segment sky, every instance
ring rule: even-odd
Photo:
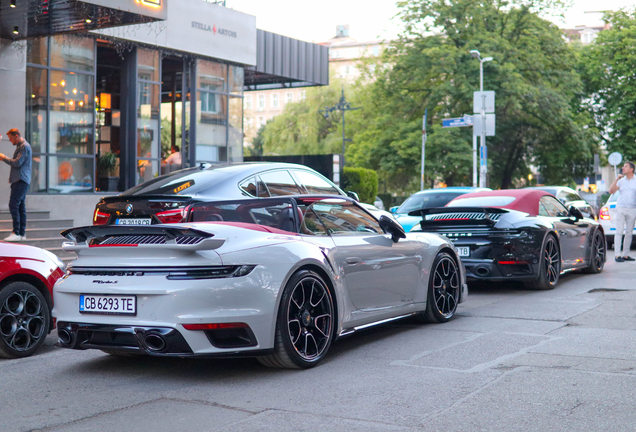
[[[350,24],[350,37],[360,41],[368,41],[380,39],[394,39],[401,29],[399,18],[393,18],[399,12],[394,0],[226,0],[227,7],[256,16],[257,28],[309,42],[323,42],[335,36],[336,26],[340,24]],[[634,6],[635,0],[572,0],[573,5],[566,13],[565,20],[550,18],[561,28],[573,28],[578,25],[602,26],[601,13],[588,13],[601,10],[616,10],[620,8]]]

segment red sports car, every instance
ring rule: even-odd
[[[0,242],[0,357],[16,358],[29,356],[33,354],[44,341],[47,335],[54,326],[51,310],[53,306],[52,294],[53,286],[65,273],[65,267],[63,263],[57,256],[46,250],[26,245]]]

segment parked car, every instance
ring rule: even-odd
[[[111,354],[142,354],[158,356],[257,356],[264,365],[272,367],[307,368],[314,366],[325,356],[333,340],[373,325],[408,316],[427,322],[446,322],[454,316],[458,304],[466,299],[467,292],[463,268],[451,241],[435,234],[407,234],[393,218],[381,217],[378,222],[352,199],[314,195],[197,203],[190,206],[185,224],[138,226],[93,226],[70,229],[63,233],[70,241],[64,248],[78,253],[78,259],[69,264],[68,277],[56,285],[54,315],[58,321],[59,346],[74,349],[100,349]]]
[[[416,210],[411,213],[415,216],[419,213],[423,218],[419,230],[442,234],[452,240],[465,266],[468,278],[474,280],[520,280],[537,289],[553,289],[557,284],[561,273],[566,270],[580,269],[588,273],[601,273],[606,259],[605,233],[600,223],[585,217],[574,205],[568,209],[553,195],[540,190],[521,189],[482,192],[467,194],[455,199],[442,208]]]
[[[270,197],[305,194],[323,194],[347,196],[340,188],[314,170],[302,165],[283,163],[252,162],[211,165],[203,164],[199,167],[185,169],[161,176],[134,187],[116,196],[103,197],[96,206],[93,219],[94,225],[146,225],[183,222],[189,205],[203,201]]]
[[[40,347],[54,325],[51,313],[53,284],[64,275],[65,269],[64,265],[59,258],[50,252],[39,248],[21,244],[0,242],[0,357],[15,358],[30,356]]]
[[[466,193],[489,190],[489,188],[459,187],[442,188],[423,190],[413,194],[397,208],[397,206],[390,209],[397,221],[402,225],[406,232],[409,231],[421,221],[420,215],[414,216],[409,215],[410,212],[426,208],[431,208],[442,207],[452,200]]]
[[[599,213],[599,221],[604,230],[606,237],[606,241],[609,249],[614,246],[614,237],[616,233],[615,217],[616,205],[620,192],[620,190],[610,195],[610,196],[605,204],[601,209]],[[633,232],[633,236],[632,245],[636,240],[636,226]]]
[[[568,208],[573,205],[580,210],[586,218],[590,218],[596,220],[598,220],[594,207],[581,197],[579,193],[572,188],[559,186],[540,186],[536,187],[529,187],[524,189],[533,189],[545,191],[555,196]]]

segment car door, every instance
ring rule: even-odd
[[[556,228],[559,234],[561,245],[562,260],[565,268],[572,268],[583,264],[585,259],[585,243],[587,230],[589,225],[584,219],[576,220],[576,218],[569,216],[569,211],[559,200],[552,196],[543,196],[539,203],[544,206],[550,220]]]
[[[404,305],[414,301],[420,271],[421,259],[416,253],[416,245],[411,241],[403,239],[396,243],[392,241],[391,236],[384,233],[375,219],[352,201],[333,199],[314,203],[309,207],[317,215],[336,245],[336,250],[334,259],[344,275],[346,288],[353,305],[360,310],[374,310]]]

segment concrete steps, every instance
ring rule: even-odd
[[[62,249],[62,243],[67,240],[61,236],[60,232],[74,226],[74,221],[71,219],[50,219],[50,212],[39,210],[27,210],[27,225],[26,234],[27,240],[19,243],[26,244],[48,250],[58,256],[64,261],[69,261],[76,258],[76,254],[72,252],[64,252]],[[12,219],[9,210],[0,210],[0,240],[6,238],[12,231]]]

